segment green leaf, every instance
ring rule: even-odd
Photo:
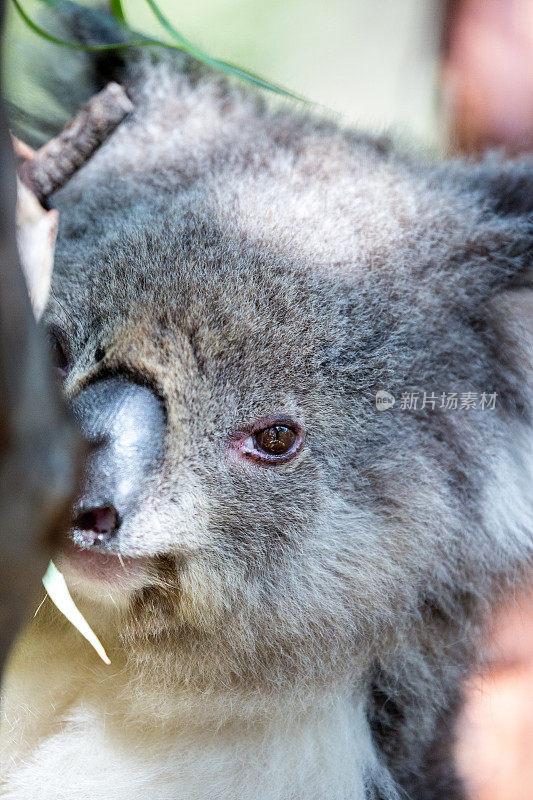
[[[253,72],[242,68],[230,62],[214,58],[210,56],[191,42],[178,31],[163,13],[154,0],[144,0],[147,4],[160,24],[175,41],[187,52],[198,60],[210,66],[245,80],[259,87],[284,96],[304,101],[304,98],[298,96],[283,87],[270,82]]]
[[[124,49],[130,47],[139,47],[156,46],[188,53],[192,57],[220,71],[246,81],[260,88],[282,96],[303,102],[307,102],[304,98],[278,85],[268,81],[251,71],[242,68],[230,62],[214,58],[210,56],[187,39],[170,23],[153,0],[145,0],[162,26],[175,41],[169,42],[147,37],[134,31],[126,25],[122,7],[121,0],[112,0],[112,10],[115,17],[122,23],[123,27],[136,37],[125,42],[120,42],[98,45],[86,45],[61,39],[48,32],[29,17],[19,0],[11,0],[22,19],[33,32],[55,45],[88,52],[109,51]],[[41,0],[50,6],[54,6],[53,0]]]
[[[125,16],[123,9],[121,0],[110,0],[110,5],[111,11],[114,17],[123,23],[127,22]]]
[[[55,566],[51,560],[43,579],[43,584],[51,600],[56,606],[87,640],[93,647],[104,662],[109,665],[111,662],[98,638],[89,625],[75,604],[71,596],[64,578],[60,571]]]
[[[34,33],[53,44],[71,49],[90,52],[109,51],[131,47],[154,46],[161,46],[182,51],[183,48],[172,45],[168,45],[157,40],[144,37],[123,42],[97,45],[86,45],[75,42],[71,42],[57,37],[51,34],[34,22],[27,14],[18,0],[11,0],[15,8],[23,20]]]

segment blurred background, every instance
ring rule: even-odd
[[[213,56],[233,61],[342,116],[348,123],[374,132],[388,130],[413,146],[439,154],[466,154],[475,158],[488,148],[501,148],[513,156],[533,151],[533,0],[328,0],[195,0],[186,4],[175,0],[159,0],[160,7],[182,33]],[[460,727],[458,762],[468,781],[471,800],[533,800],[533,598],[528,596],[515,599],[495,617],[485,648],[483,666],[468,688],[468,702]],[[33,51],[49,46],[27,28],[11,6],[8,24],[5,71],[6,94],[20,106],[35,109],[44,101],[25,70],[29,42]],[[127,23],[144,33],[165,39],[165,33],[143,0],[123,0]],[[47,15],[54,13],[37,0],[21,0],[25,10],[46,27]]]
[[[370,129],[394,127],[424,143],[440,142],[435,89],[442,3],[437,0],[321,0],[196,0],[189,2],[158,0],[158,5],[182,33],[210,54],[239,64],[309,99],[343,115],[349,121]],[[25,56],[20,44],[30,38],[37,48],[44,44],[23,24],[11,5],[6,46],[6,80],[8,92],[33,96],[35,88],[28,84],[23,68]],[[128,24],[144,33],[168,39],[144,0],[122,0]],[[39,0],[20,0],[24,8],[45,27],[48,11]]]

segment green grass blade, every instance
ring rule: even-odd
[[[196,52],[201,53],[203,57],[210,58],[205,54],[191,42],[184,37],[172,24],[163,13],[155,1],[156,0],[145,0],[145,1],[152,11],[157,20],[170,36],[176,40],[180,45],[187,47],[190,53]]]
[[[211,57],[183,36],[162,13],[154,0],[146,0],[159,22],[174,40],[174,42],[166,42],[136,33],[123,23],[124,27],[137,37],[124,42],[120,42],[97,45],[86,45],[65,40],[51,34],[40,26],[27,14],[19,0],[11,0],[18,13],[27,26],[36,34],[51,43],[61,47],[90,52],[111,51],[124,49],[130,47],[142,47],[155,46],[185,52],[200,61],[216,69],[244,80],[258,87],[283,96],[303,102],[307,102],[304,97],[299,96],[280,86],[267,81],[257,74],[226,61]],[[123,13],[121,2],[117,0],[115,4],[115,17],[119,13]],[[43,0],[47,5],[54,6],[54,0]]]
[[[110,8],[112,13],[114,17],[122,23],[126,23],[126,20],[122,4],[122,0],[110,0]]]
[[[18,0],[11,0],[15,8],[28,27],[35,33],[47,41],[55,45],[76,50],[91,52],[107,51],[111,51],[134,47],[159,46],[177,50],[182,52],[184,48],[176,44],[163,42],[157,39],[143,37],[122,42],[97,45],[86,45],[62,39],[51,34],[41,27],[30,18]]]
[[[296,99],[305,102],[303,98],[278,85],[266,80],[252,71],[240,67],[230,62],[211,57],[180,33],[164,14],[154,0],[144,0],[147,4],[160,24],[177,43],[192,56],[208,65],[252,83],[259,87],[292,99]]]
[[[43,579],[43,584],[49,597],[56,606],[93,647],[104,662],[109,665],[111,662],[98,638],[89,625],[75,604],[71,596],[64,578],[60,571],[55,566],[51,560]]]

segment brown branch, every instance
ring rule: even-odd
[[[63,131],[35,152],[21,143],[16,149],[23,160],[18,171],[20,179],[32,190],[42,204],[51,194],[66,183],[75,172],[88,161],[95,151],[111,134],[133,107],[123,88],[119,84],[111,82],[100,92],[90,99]]]

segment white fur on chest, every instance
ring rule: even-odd
[[[364,779],[378,770],[362,699],[354,699],[351,690],[322,690],[311,697],[291,691],[282,696],[243,698],[239,692],[209,694],[178,689],[164,680],[164,675],[143,674],[128,666],[120,649],[110,650],[113,666],[107,667],[92,654],[71,626],[55,627],[53,637],[45,615],[32,623],[18,642],[5,677],[0,734],[0,797],[4,800],[136,800],[335,800],[361,800],[365,797]]]
[[[117,734],[117,720],[106,719],[105,713],[79,706],[70,711],[58,732],[42,740],[31,754],[15,767],[0,795],[11,800],[38,797],[43,800],[128,800],[139,797],[145,800],[303,800],[358,800],[364,797],[363,770],[372,757],[368,732],[362,713],[350,707],[331,709],[327,715],[311,713],[295,721],[289,713],[267,725],[231,724],[216,730],[169,730],[168,723],[164,732],[142,726],[137,731],[132,727],[121,736]]]

